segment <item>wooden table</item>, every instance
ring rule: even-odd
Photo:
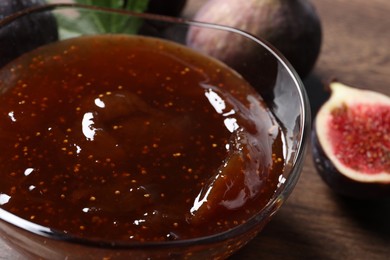
[[[359,201],[341,198],[335,195],[323,182],[315,171],[309,149],[301,177],[295,190],[281,210],[262,233],[230,259],[360,259],[365,260],[390,259],[390,200],[378,201]],[[369,88],[390,95],[390,0],[312,0],[322,20],[324,40],[321,55],[313,72],[304,82],[312,104],[313,117],[327,95],[323,89],[323,83],[332,78],[336,78],[345,83],[363,88]],[[0,259],[21,259],[6,245],[0,242]],[[191,17],[204,0],[190,0],[184,12],[184,16]]]

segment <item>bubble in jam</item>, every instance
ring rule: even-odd
[[[25,54],[0,69],[0,176],[0,207],[24,219],[68,235],[85,238],[131,241],[161,241],[186,239],[223,232],[245,222],[264,207],[275,191],[284,167],[283,134],[279,125],[255,90],[236,72],[223,64],[183,46],[166,41],[147,37],[118,35],[102,35],[81,37],[52,43]]]

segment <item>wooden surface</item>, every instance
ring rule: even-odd
[[[311,153],[309,149],[301,177],[295,189],[285,205],[263,232],[230,259],[360,259],[364,260],[385,259],[390,259],[390,200],[374,201],[359,201],[342,198],[335,195],[323,182],[315,170],[312,161]],[[372,89],[390,95],[390,0],[312,0],[322,21],[323,31],[323,44],[321,54],[314,71],[304,82],[308,93],[312,107],[313,117],[328,95],[324,91],[324,83],[333,78],[357,87]],[[203,1],[193,0],[187,8],[186,16],[191,16],[194,8],[198,7]]]
[[[314,169],[309,148],[302,175],[295,190],[281,210],[262,233],[230,259],[366,259],[370,260],[381,259],[390,259],[390,200],[374,201],[360,201],[344,199],[335,195],[322,181]],[[336,78],[343,82],[357,87],[373,89],[390,95],[390,0],[313,0],[322,21],[323,29],[323,45],[321,55],[314,71],[304,82],[312,104],[313,116],[327,95],[323,90],[323,83],[332,78]],[[0,241],[0,259],[17,259],[16,253]],[[196,10],[205,0],[190,0],[183,15],[191,17]]]

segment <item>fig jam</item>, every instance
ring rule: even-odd
[[[23,55],[0,70],[0,176],[0,207],[27,220],[71,236],[126,241],[160,241],[184,239],[210,235],[227,230],[243,223],[264,207],[276,189],[284,167],[282,131],[256,91],[237,73],[223,64],[180,45],[160,40],[137,36],[104,35],[81,37],[50,44]]]

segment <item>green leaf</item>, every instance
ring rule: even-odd
[[[115,33],[136,34],[142,24],[142,20],[136,17],[113,13],[108,13],[97,11],[92,11],[80,9],[77,19],[69,15],[66,11],[62,12],[61,11],[56,14],[59,26],[60,36],[62,39],[89,34]],[[74,0],[75,3],[98,6],[102,7],[127,10],[142,13],[147,9],[149,0],[104,0],[106,1],[98,0]]]

